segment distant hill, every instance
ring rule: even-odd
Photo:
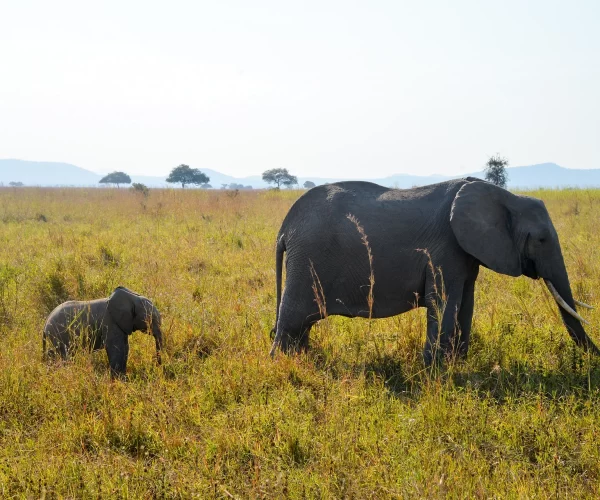
[[[0,182],[7,186],[9,182],[21,182],[27,186],[99,186],[99,181],[104,175],[89,171],[71,164],[56,162],[39,162],[10,159],[0,159]],[[242,178],[237,178],[209,169],[200,169],[210,177],[210,183],[213,188],[219,188],[224,184],[238,183],[245,186],[249,185],[254,188],[267,187],[267,184],[263,182],[260,176],[253,176]],[[178,187],[178,185],[166,183],[166,176],[150,176],[130,174],[132,182],[139,182],[151,187]]]
[[[24,161],[20,160],[7,159],[5,160],[0,160],[0,181],[6,185],[12,181],[21,182],[28,186],[47,186],[62,185],[85,186],[97,184],[101,177],[95,173],[67,163],[41,162]]]
[[[510,187],[532,188],[543,187],[555,188],[558,187],[600,187],[600,169],[572,169],[564,168],[553,163],[544,163],[523,167],[517,167],[508,169]],[[473,176],[484,177],[483,172],[476,172]]]
[[[238,178],[221,173],[210,169],[199,169],[210,178],[210,185],[214,188],[220,188],[224,184],[228,185],[232,183],[241,184],[245,186],[249,185],[254,188],[267,187],[267,184],[263,182],[260,176],[254,176],[242,178]],[[177,185],[167,183],[166,180],[167,176],[157,177],[159,176],[152,176],[136,175],[130,175],[132,182],[139,182],[151,187],[178,187]]]
[[[529,166],[509,167],[507,171],[509,177],[508,184],[509,188],[533,189],[537,188],[594,187],[600,187],[600,169],[568,169],[553,163],[544,163]],[[471,176],[484,179],[485,175],[483,171],[479,171],[471,173],[454,176],[433,175],[429,176],[418,176],[398,174],[375,181],[383,185],[394,186],[402,188],[439,182],[449,179]]]
[[[7,186],[10,181],[21,182],[28,186],[98,186],[101,175],[67,163],[45,162],[36,162],[10,159],[0,160],[0,182]],[[508,168],[509,180],[509,187],[530,189],[541,187],[553,188],[566,187],[600,187],[600,169],[568,169],[552,163]],[[440,182],[448,179],[464,177],[468,175],[483,178],[483,171],[457,176],[444,176],[440,175],[424,176],[405,174],[397,174],[383,178],[365,179],[382,185],[403,188]],[[259,175],[237,178],[209,169],[200,169],[210,177],[210,183],[213,188],[219,188],[224,184],[236,183],[255,188],[267,187]],[[132,182],[140,182],[152,187],[179,187],[165,182],[167,177],[135,175],[131,175]],[[298,177],[301,186],[307,179],[318,185],[345,180],[353,180],[349,178],[336,178]]]

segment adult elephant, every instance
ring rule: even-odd
[[[600,353],[581,325],[583,319],[578,315],[556,230],[542,201],[529,197],[515,195],[490,183],[470,177],[412,189],[391,189],[367,182],[342,182],[312,188],[296,201],[283,221],[276,243],[277,312],[272,356],[279,345],[285,353],[291,348],[307,348],[310,327],[325,314],[360,317],[384,318],[406,312],[417,306],[427,308],[427,338],[423,355],[426,364],[456,348],[459,355],[465,357],[468,350],[474,303],[474,288],[480,264],[501,274],[513,276],[525,275],[533,279],[543,278],[559,306],[567,331],[578,345],[596,354]],[[281,291],[283,253],[286,252],[286,281],[283,297]],[[367,236],[372,258],[371,266],[364,240],[359,229]],[[436,271],[442,269],[445,300],[443,304],[441,276]],[[375,286],[370,283],[372,269]]]
[[[69,354],[78,345],[94,350],[105,348],[107,353],[112,376],[121,376],[125,374],[129,350],[129,335],[136,331],[142,331],[150,333],[154,336],[158,363],[163,342],[161,327],[161,316],[150,300],[124,287],[117,287],[109,298],[86,301],[70,301],[57,306],[49,316],[45,324],[43,334],[43,349],[45,354],[47,339],[52,343],[48,353],[52,356],[59,354],[63,359],[67,359]]]

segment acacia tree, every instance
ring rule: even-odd
[[[315,183],[307,180],[303,183],[303,187],[306,189],[310,189],[314,187],[315,187]]]
[[[181,183],[183,189],[187,184],[200,185],[204,185],[211,181],[209,177],[198,169],[191,169],[188,165],[182,164],[173,169],[166,180],[169,183]]]
[[[484,170],[485,172],[485,180],[503,188],[506,188],[508,177],[508,173],[505,171],[508,164],[508,159],[501,157],[497,152],[497,154],[489,158]]]
[[[296,176],[290,174],[287,169],[283,168],[278,168],[272,169],[263,172],[262,176],[262,180],[270,184],[276,184],[276,188],[279,189],[283,185],[287,187],[291,186],[298,183]]]
[[[105,184],[116,184],[118,189],[120,184],[131,184],[131,179],[129,175],[123,172],[115,171],[103,177],[99,182]]]

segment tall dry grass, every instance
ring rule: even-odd
[[[269,333],[275,317],[274,243],[279,224],[299,192],[245,192],[233,197],[222,192],[151,190],[148,197],[122,189],[0,189],[0,497],[264,498],[533,497],[597,497],[600,487],[599,360],[589,358],[567,337],[552,299],[541,284],[524,278],[513,279],[482,270],[477,287],[470,358],[433,377],[423,371],[421,356],[426,326],[424,309],[393,318],[373,321],[328,316],[314,328],[309,353],[269,359]],[[155,363],[152,337],[136,333],[131,339],[129,382],[111,381],[104,352],[78,354],[71,363],[45,364],[41,358],[41,329],[46,315],[55,305],[70,298],[91,299],[107,295],[120,284],[151,297],[163,315],[166,344],[162,367]],[[598,305],[600,191],[547,191],[531,193],[545,200],[559,233],[576,297]],[[595,325],[600,325],[598,309],[582,313]],[[587,331],[600,342],[596,326]]]

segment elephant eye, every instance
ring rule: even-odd
[[[546,242],[546,238],[545,237],[541,237],[540,239],[539,237],[539,241],[540,243],[544,243]]]

